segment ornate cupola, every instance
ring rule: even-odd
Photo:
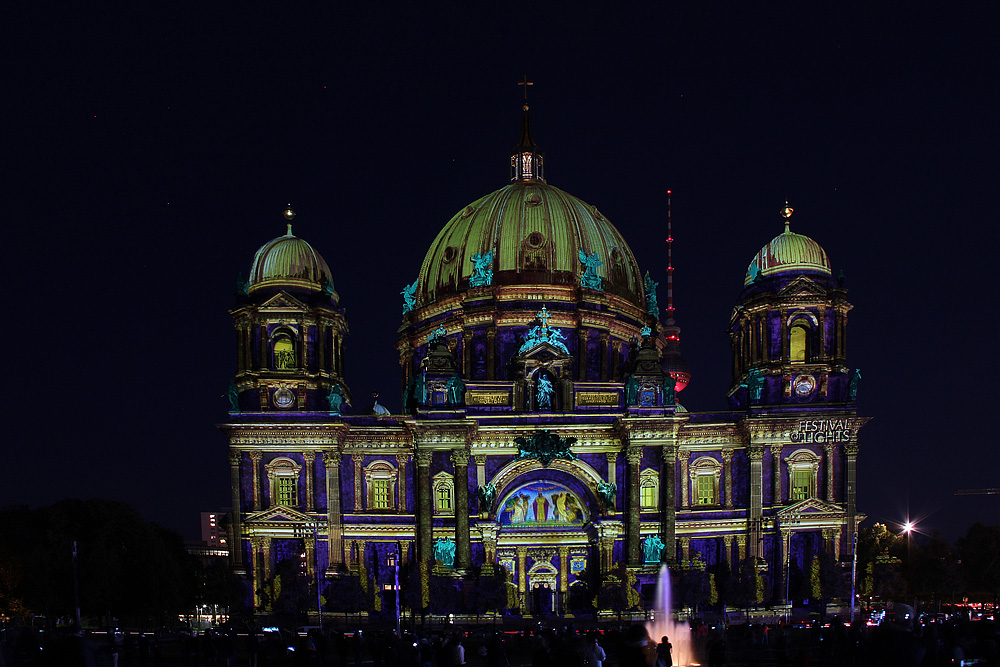
[[[524,85],[524,99],[522,107],[521,129],[518,144],[511,154],[511,181],[539,181],[544,182],[544,161],[543,154],[533,140],[531,129],[531,121],[527,96],[527,87],[534,85],[525,78],[519,85]]]
[[[859,374],[846,366],[846,339],[847,313],[852,308],[840,279],[834,279],[829,260],[823,248],[811,238],[791,231],[792,208],[787,203],[781,212],[785,230],[758,252],[748,267],[739,304],[734,310],[730,327],[733,373],[729,402],[735,407],[775,406],[824,403],[843,405],[854,401]]]
[[[342,403],[349,400],[349,391],[343,380],[342,343],[349,330],[326,261],[309,243],[293,234],[291,221],[296,215],[290,206],[285,209],[286,233],[264,244],[256,253],[248,281],[240,281],[234,307],[230,310],[237,332],[237,370],[229,392],[231,413],[316,412],[339,414]]]

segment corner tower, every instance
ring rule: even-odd
[[[830,262],[824,249],[811,238],[791,231],[789,222],[794,209],[786,204],[781,213],[785,229],[758,252],[748,267],[739,303],[734,310],[730,326],[732,353],[732,383],[729,394],[731,407],[774,406],[812,404],[845,404],[854,400],[857,386],[857,374],[846,367],[846,342],[847,314],[853,306],[847,301],[842,279],[833,279]]]
[[[343,379],[342,347],[348,328],[326,261],[304,240],[293,235],[291,221],[295,214],[289,206],[284,212],[287,233],[266,243],[257,251],[251,267],[249,280],[239,285],[235,305],[230,311],[237,331],[237,369],[230,393],[231,412],[277,412],[329,411],[331,391],[347,399],[348,391]]]

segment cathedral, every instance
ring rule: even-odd
[[[664,563],[676,571],[753,563],[770,602],[787,600],[790,571],[805,572],[820,552],[847,562],[859,519],[855,501],[858,432],[868,419],[857,415],[855,400],[861,373],[847,366],[848,295],[820,244],[794,231],[790,206],[782,211],[784,229],[751,257],[730,323],[732,378],[724,412],[692,412],[678,402],[692,374],[682,354],[672,301],[672,267],[668,266],[666,308],[661,314],[655,281],[641,271],[625,238],[597,208],[547,183],[525,103],[518,143],[510,155],[510,183],[464,206],[445,224],[427,251],[414,282],[402,285],[402,313],[396,345],[401,372],[402,414],[392,414],[377,402],[363,414],[347,409],[351,391],[343,370],[349,329],[329,267],[319,252],[292,232],[293,210],[286,210],[287,232],[260,247],[231,310],[236,330],[237,363],[229,394],[229,421],[219,427],[228,439],[232,497],[230,562],[247,583],[248,605],[266,612],[281,564],[298,566],[314,585],[352,573],[382,591],[390,563],[417,564],[423,572],[457,579],[475,572],[507,577],[522,612],[560,612],[575,587],[593,587],[611,573],[628,571],[640,585],[651,583]]]

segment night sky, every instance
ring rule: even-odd
[[[505,185],[519,128],[522,76],[529,76],[534,138],[545,152],[547,181],[600,208],[629,241],[640,266],[666,287],[666,190],[673,190],[675,304],[693,380],[678,399],[692,412],[725,409],[730,357],[727,328],[748,264],[759,248],[783,230],[779,211],[787,200],[795,209],[791,228],[820,242],[851,292],[848,364],[863,370],[857,410],[873,418],[860,437],[858,508],[880,522],[919,518],[919,529],[954,539],[976,521],[1000,524],[1000,496],[953,496],[959,488],[1000,487],[997,447],[997,198],[1000,176],[998,9],[995,3],[745,3],[358,3],[329,3],[325,13],[272,2],[267,13],[245,7],[136,3],[113,10],[7,6],[3,103],[5,355],[7,363],[0,504],[46,505],[66,497],[103,497],[131,502],[147,517],[195,539],[200,511],[218,510],[230,503],[226,440],[214,426],[228,418],[224,392],[235,369],[235,334],[229,314],[238,275],[248,272],[256,248],[285,231],[281,210],[289,201],[298,214],[293,230],[326,257],[348,318],[345,373],[359,411],[377,390],[392,411],[400,411],[395,333],[400,323],[402,286],[413,281],[435,233],[464,205]]]

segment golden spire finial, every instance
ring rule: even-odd
[[[788,231],[790,230],[790,218],[794,212],[793,208],[789,206],[787,199],[785,205],[781,212],[782,217],[784,217],[785,221],[785,230]]]
[[[291,221],[296,215],[290,203],[286,205],[286,209],[283,211],[283,215],[288,222],[286,224],[287,229],[286,234],[288,236],[293,236],[292,232]]]

